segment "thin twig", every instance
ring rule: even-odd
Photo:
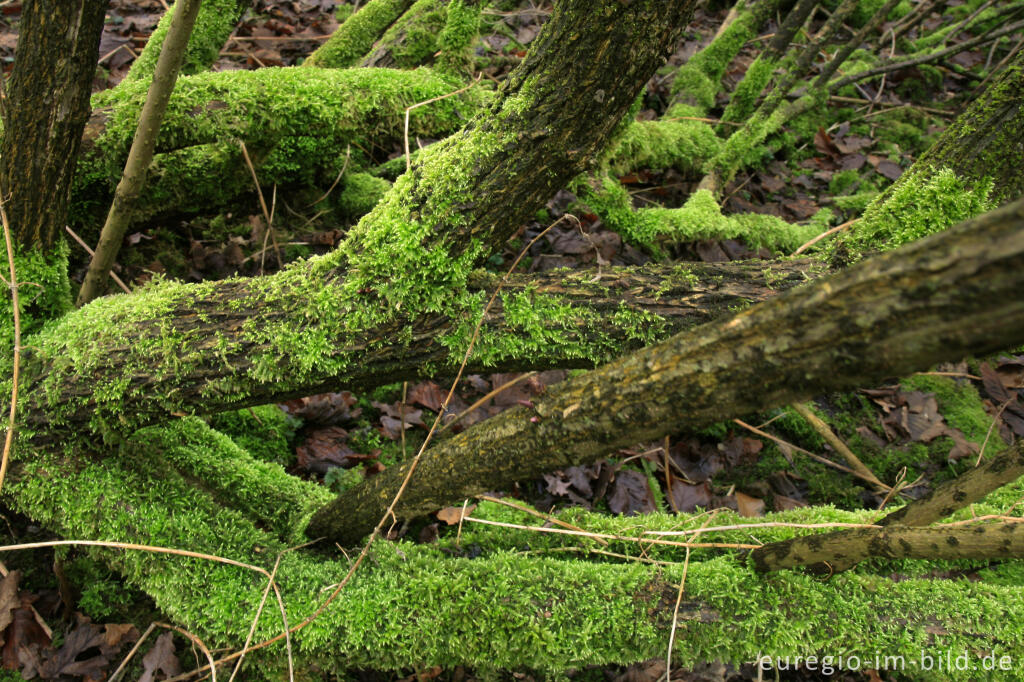
[[[734,419],[733,422],[742,427],[758,435],[771,439],[777,443],[793,449],[802,453],[814,460],[838,470],[868,481],[874,484],[876,481],[864,478],[860,473],[854,470],[788,442],[763,430],[757,428],[738,419]],[[886,491],[889,490],[889,486],[883,485]]]
[[[11,400],[9,415],[9,422],[0,463],[0,490],[2,488],[8,466],[15,433],[20,370],[21,329],[20,322],[20,303],[16,270],[14,259],[14,249],[9,222],[2,195],[0,192],[0,220],[2,224],[7,252],[10,278],[9,285],[12,298],[13,324],[13,358]]]
[[[1001,404],[991,421],[985,437],[979,451],[975,466],[980,466],[983,455],[993,430],[995,426],[1001,417],[1003,411],[1007,408],[1009,404],[1015,401],[1015,396],[1011,396]],[[2,480],[2,475],[0,475],[0,480]]]
[[[849,466],[860,474],[861,478],[872,482],[876,485],[891,492],[891,488],[882,483],[877,477],[833,431],[827,424],[816,415],[803,403],[793,402],[791,406],[828,444],[846,460]]]
[[[267,241],[273,229],[272,223],[273,217],[271,212],[268,208],[253,164],[244,141],[239,139],[239,144],[246,164],[249,170],[258,194],[260,206],[267,226],[262,247],[262,254],[260,266],[260,275],[264,273],[265,258],[267,247]],[[281,267],[280,257],[278,257],[278,266]],[[276,196],[276,184],[275,186],[275,198]]]
[[[483,405],[494,397],[522,381],[537,375],[537,371],[532,371],[521,375],[515,379],[504,384],[494,389],[476,401],[457,415],[450,421],[442,426],[440,430],[442,432],[449,428],[466,415]]]
[[[479,76],[470,84],[460,89],[410,106],[405,109],[404,116],[404,146],[407,172],[411,167],[411,157],[409,139],[410,112],[414,109],[460,94],[468,90],[479,83],[481,76]]]
[[[561,534],[585,537],[592,539],[601,539],[666,546],[689,548],[732,549],[755,549],[763,545],[757,544],[725,543],[703,543],[681,542],[642,537],[635,537],[613,534],[555,528],[522,525],[476,518],[471,516],[465,519],[466,521],[499,527],[543,533]]]
[[[69,226],[65,226],[66,230],[72,237],[90,256],[94,256],[94,252]],[[132,293],[130,289],[113,270],[113,267],[109,273],[110,277],[114,280],[125,293]]]
[[[484,500],[510,507],[542,519],[550,523],[569,529],[583,532],[587,532],[579,527],[561,520],[552,515],[546,514],[532,508],[506,500],[486,495],[480,495],[477,499]],[[608,542],[598,538],[599,545],[608,546]]]
[[[128,663],[134,656],[151,633],[156,627],[156,623],[151,623],[148,627],[135,643],[128,653],[108,679],[107,682],[115,682],[119,677],[126,667]]]
[[[644,531],[644,534],[662,537],[669,536],[681,536],[703,534],[714,532],[720,532],[769,528],[821,529],[826,528],[872,528],[881,527],[874,524],[839,522],[807,523],[783,522],[762,522],[747,524],[733,524],[721,526],[706,526],[696,529],[677,531]]]

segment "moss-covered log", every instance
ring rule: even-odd
[[[860,223],[833,247],[838,258],[853,260],[873,251],[897,246],[942,229],[952,220],[961,220],[1024,195],[1024,174],[1019,172],[1024,165],[1024,145],[1020,144],[1024,127],[1024,52],[1013,60],[982,95],[971,103],[919,160],[866,209]]]
[[[18,131],[18,135],[4,135],[0,157],[0,188],[16,241],[26,249],[49,250],[62,233],[68,205],[72,177],[83,128],[89,114],[89,98],[107,3],[96,0],[70,0],[53,4],[44,0],[28,0],[23,4],[15,63],[1,110],[5,129]]]
[[[345,331],[346,318],[339,314],[333,324],[309,319],[312,292],[333,305],[345,300],[342,284],[327,282],[308,265],[292,269],[292,285],[261,291],[258,280],[244,280],[194,287],[175,284],[102,300],[60,320],[50,330],[28,342],[25,374],[37,377],[36,391],[29,390],[20,406],[39,442],[58,439],[63,429],[129,432],[137,427],[166,419],[172,412],[207,413],[315,393],[338,385],[371,386],[453,369],[462,358],[450,338],[464,336],[477,318],[426,316],[409,325],[385,324],[368,331],[361,342]],[[743,263],[551,272],[510,277],[488,317],[469,367],[474,371],[590,367],[654,340],[728,314],[823,272],[819,264],[809,260],[778,263]],[[465,295],[486,301],[499,285],[501,278],[479,271],[471,276]],[[281,372],[275,380],[262,380],[268,371]]]
[[[738,415],[928,367],[936,362],[1012,346],[1024,340],[1024,303],[1017,294],[1024,283],[1024,202],[1020,201],[931,237],[873,258],[832,277],[787,292],[723,322],[709,324],[557,386],[531,409],[515,408],[428,450],[395,512],[402,519],[426,513],[480,492],[555,469],[585,463],[639,440],[655,439],[681,429],[701,427],[720,419],[722,414]],[[308,531],[315,536],[326,535],[346,543],[355,542],[376,524],[394,497],[409,465],[394,467],[345,494],[315,516]]]
[[[612,518],[576,509],[563,514],[563,519],[589,530],[621,536],[608,550],[675,563],[653,566],[589,554],[585,539],[487,527],[466,521],[461,541],[481,556],[466,559],[452,537],[437,545],[379,543],[349,586],[314,623],[292,635],[300,666],[315,663],[328,670],[365,667],[388,669],[465,665],[480,669],[562,671],[591,664],[628,663],[665,655],[685,549],[649,545],[652,534],[704,528],[703,540],[732,542],[771,541],[810,531],[795,526],[810,523],[870,523],[872,512],[804,509],[747,520],[726,512],[713,525],[781,524],[720,532],[708,527],[706,514]],[[977,661],[990,652],[1022,661],[1024,591],[1018,565],[975,567],[986,582],[936,579],[934,563],[892,562],[879,573],[859,569],[825,581],[795,572],[761,576],[734,553],[697,548],[689,561],[673,656],[676,666],[711,660],[746,663],[760,656],[833,655],[880,651],[915,661],[951,650]],[[198,488],[167,465],[169,449],[190,448],[213,467],[222,453],[197,424],[184,420],[159,437],[147,433],[119,446],[123,456],[113,459],[40,457],[26,464],[10,492],[17,507],[63,535],[187,548],[269,568],[286,543]],[[129,582],[151,594],[160,608],[211,646],[239,647],[246,636],[266,579],[245,569],[189,558],[136,551],[89,549],[123,573]],[[346,562],[306,549],[285,554],[277,574],[292,626],[313,612],[347,568]],[[482,503],[474,518],[531,525],[536,519],[506,507]],[[257,629],[257,641],[280,634],[282,622],[275,606],[268,604]],[[281,644],[252,657],[270,677],[285,665]],[[301,490],[281,492],[289,516],[309,509]],[[260,485],[235,477],[235,498],[250,496]],[[983,508],[1004,508],[1022,493],[1018,488]],[[225,461],[248,468],[241,452]],[[961,679],[980,679],[978,671],[960,671]],[[946,670],[934,672],[937,679],[957,679]],[[953,571],[971,566],[944,563]]]
[[[404,108],[446,94],[459,87],[458,81],[427,70],[399,71],[384,69],[328,69],[271,68],[252,71],[205,73],[178,80],[160,131],[146,195],[146,215],[169,211],[186,212],[223,206],[253,186],[237,141],[246,142],[262,183],[293,186],[333,180],[345,161],[345,148],[351,148],[356,159],[366,160],[362,151],[399,144],[404,136]],[[140,80],[94,96],[94,108],[85,132],[73,188],[73,219],[88,224],[105,209],[122,169],[149,83]],[[488,96],[476,89],[410,112],[409,135],[443,137],[457,130],[480,109]]]

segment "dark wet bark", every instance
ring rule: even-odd
[[[63,230],[70,194],[71,181],[84,126],[90,114],[89,100],[98,57],[99,40],[108,3],[101,0],[27,0],[23,3],[15,61],[7,89],[3,115],[5,134],[0,145],[0,183],[16,241],[23,247],[48,250]]]

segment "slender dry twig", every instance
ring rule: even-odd
[[[460,94],[468,90],[477,84],[480,80],[481,76],[479,76],[470,84],[462,88],[444,95],[438,96],[430,99],[410,106],[405,109],[404,116],[404,146],[407,172],[411,167],[411,157],[409,139],[410,112],[414,109]]]
[[[334,181],[325,193],[320,197],[307,206],[313,206],[328,198],[331,193],[339,183],[347,169],[350,159],[351,143],[346,148],[346,155],[342,167]]]
[[[770,439],[778,443],[804,454],[814,460],[838,470],[868,481],[873,484],[877,481],[865,479],[860,473],[807,450],[799,447],[767,432],[757,428],[738,419],[734,419],[733,422],[742,427],[756,434]],[[887,491],[891,488],[883,484],[885,490]]]
[[[558,528],[531,526],[481,519],[470,516],[465,519],[466,521],[499,527],[542,533],[548,533],[578,536],[594,539],[602,539],[636,543],[686,548],[719,549],[755,549],[763,545],[757,544],[727,543],[701,543],[672,541],[646,537],[634,537],[615,534],[580,531]]]
[[[128,653],[108,679],[107,682],[116,682],[126,667],[129,661],[133,658],[144,642],[156,627],[156,623],[151,623],[148,627],[135,643]]]
[[[792,255],[798,255],[800,254],[813,245],[824,238],[845,229],[858,221],[858,218],[846,222],[840,225],[830,229],[816,236],[799,247],[794,251]]]
[[[484,500],[510,507],[542,519],[550,523],[569,529],[583,532],[587,532],[583,529],[561,520],[552,515],[546,514],[532,508],[506,500],[487,495],[480,495],[477,499]],[[606,546],[610,543],[603,540],[599,539],[599,544]]]
[[[87,245],[68,225],[64,227],[69,234],[91,257],[94,256],[94,252],[92,248]],[[130,289],[116,273],[112,267],[109,273],[110,277],[114,280],[125,293],[131,293]]]
[[[169,630],[177,632],[187,638],[199,647],[208,660],[210,670],[210,674],[212,682],[216,682],[216,667],[214,664],[214,659],[210,651],[203,641],[197,636],[180,627],[171,624],[160,622],[155,622],[156,626],[165,628]]]
[[[833,431],[830,427],[803,403],[792,403],[791,407],[820,435],[837,452],[842,455],[852,469],[858,472],[861,478],[872,482],[876,485],[891,492],[891,488],[882,483],[877,477]]]
[[[1003,412],[1008,406],[1008,405],[1016,400],[1015,395],[1002,403],[993,417],[990,424],[985,437],[979,451],[975,466],[979,466],[981,463],[985,449],[995,426],[1001,417]],[[0,480],[2,480],[2,475],[0,475]]]
[[[668,536],[679,536],[705,534],[715,532],[720,532],[769,528],[786,528],[809,529],[836,528],[872,528],[881,527],[874,524],[839,522],[805,523],[784,522],[760,522],[762,523],[739,524],[733,524],[721,526],[704,526],[700,528],[680,531],[644,531],[644,535],[652,535],[661,537]]]
[[[449,428],[465,416],[486,403],[491,399],[522,381],[537,375],[537,371],[530,371],[494,389],[476,401],[457,415],[450,421],[441,427],[440,432],[442,432]]]
[[[266,231],[264,235],[264,240],[261,251],[260,274],[264,273],[265,258],[267,247],[267,241],[273,231],[273,211],[268,208],[253,164],[244,141],[238,140],[244,159],[249,170],[258,194],[258,198],[263,216],[266,222]],[[279,250],[276,254],[278,258],[278,265],[281,266],[281,259]],[[274,204],[276,207],[276,184],[274,187]],[[276,238],[274,245],[276,249]]]
[[[9,415],[9,421],[2,454],[0,461],[0,490],[2,488],[8,466],[15,433],[17,400],[19,387],[21,338],[19,287],[14,259],[14,249],[10,226],[2,195],[0,193],[0,220],[2,224],[7,252],[10,278],[8,284],[12,298],[13,326],[13,358],[11,400]]]

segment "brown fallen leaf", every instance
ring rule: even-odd
[[[477,506],[475,503],[467,506],[464,511],[461,506],[457,507],[447,507],[438,511],[435,515],[438,519],[450,526],[456,525],[462,521],[465,516],[469,516]]]

